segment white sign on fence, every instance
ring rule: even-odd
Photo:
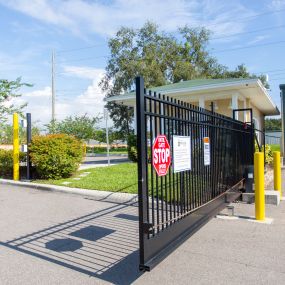
[[[205,166],[210,165],[210,141],[209,137],[205,137],[203,138],[204,150],[204,164]]]
[[[191,170],[191,143],[190,136],[173,136],[173,162],[174,168],[173,168],[175,173],[178,172],[189,170]]]

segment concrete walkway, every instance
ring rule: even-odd
[[[254,205],[235,203],[235,214],[242,217],[235,220],[213,219],[150,272],[142,273],[138,271],[138,231],[137,210],[135,206],[97,201],[81,196],[6,185],[0,185],[0,284],[142,284],[285,284],[285,200],[277,207],[269,204],[266,208],[267,217],[275,219],[272,224],[260,224],[247,221],[244,217],[254,216]]]

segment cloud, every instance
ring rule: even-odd
[[[105,104],[103,100],[105,95],[98,85],[104,75],[104,70],[95,68],[70,66],[65,68],[66,72],[71,76],[71,75],[80,77],[90,79],[90,84],[86,87],[84,91],[75,96],[64,97],[58,96],[55,110],[57,119],[61,120],[68,116],[81,115],[87,114],[88,116],[93,117],[103,113],[104,104]],[[32,121],[38,121],[39,126],[42,126],[51,120],[51,87],[49,86],[44,87],[44,88],[25,93],[19,98],[14,99],[13,103],[20,105],[27,101],[28,105],[24,111],[32,113]]]
[[[270,4],[268,5],[269,7],[270,8],[274,10],[278,10],[284,8],[285,8],[285,4],[284,0],[272,0]]]
[[[258,36],[257,36],[247,43],[249,45],[258,43],[264,40],[269,38],[269,36],[267,35],[260,35]]]
[[[28,99],[30,98],[34,99],[37,98],[41,99],[49,97],[51,97],[51,87],[48,86],[46,87],[45,88],[41,90],[37,90],[30,92],[27,93],[23,95],[24,97]]]
[[[104,70],[100,69],[96,69],[91,67],[79,66],[63,66],[64,71],[63,72],[64,75],[71,76],[75,76],[80,78],[89,79],[100,78],[98,77],[102,78],[104,74]]]
[[[182,26],[186,24],[194,26],[207,26],[218,35],[226,32],[230,29],[233,33],[243,31],[245,24],[234,21],[237,15],[250,16],[255,14],[237,1],[203,0],[155,0],[157,1],[149,0],[142,1],[134,0],[93,1],[74,0],[64,1],[56,0],[52,1],[44,0],[12,0],[8,1],[0,0],[0,3],[45,23],[52,24],[70,30],[75,33],[83,35],[96,33],[105,37],[112,36],[118,29],[121,26],[139,27],[148,20],[154,21],[167,31],[171,32],[175,32],[178,26]]]

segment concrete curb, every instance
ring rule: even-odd
[[[107,191],[94,190],[68,187],[46,184],[33,183],[29,182],[16,181],[5,179],[0,179],[0,184],[11,185],[15,186],[33,188],[33,189],[49,191],[79,195],[92,198],[95,200],[105,202],[110,202],[124,204],[133,204],[138,202],[138,195],[136,194],[123,193],[119,193]]]

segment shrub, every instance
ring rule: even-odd
[[[137,147],[132,146],[128,152],[128,157],[131,161],[136,162],[138,161]]]
[[[265,162],[269,164],[273,162],[273,155],[270,145],[266,144],[265,147]],[[264,151],[264,146],[263,144],[262,151]]]
[[[273,159],[273,153],[270,145],[266,144],[265,147],[265,162],[268,164],[272,163]],[[259,149],[257,144],[255,141],[255,151],[258,152],[259,152]],[[261,152],[264,152],[264,144],[261,149]]]
[[[93,151],[93,147],[89,146],[86,146],[86,153],[93,153],[94,149]]]
[[[0,177],[7,178],[12,178],[13,176],[13,151],[11,150],[6,150],[0,149]],[[26,154],[21,152],[20,153],[20,162],[25,162],[26,160]]]
[[[93,153],[98,153],[96,154],[103,153],[107,152],[107,150],[106,146],[103,146],[99,147],[89,147],[89,148],[88,152]],[[120,152],[127,151],[127,148],[125,147],[116,147],[110,146],[109,150],[112,152]]]
[[[136,162],[137,162],[137,139],[136,135],[132,134],[131,133],[128,137],[128,142],[127,140],[128,146],[127,148],[128,152],[128,157],[131,161]]]
[[[32,139],[32,143],[29,147],[31,160],[35,167],[36,171],[40,178],[47,179],[57,179],[69,177],[72,173],[76,171],[83,157],[83,151],[82,142],[74,137],[63,134],[57,134],[55,135],[37,136]]]

